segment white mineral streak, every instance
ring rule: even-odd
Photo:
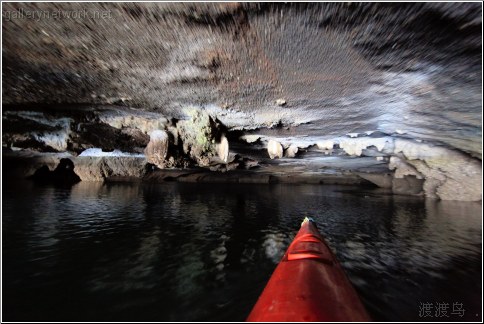
[[[87,157],[85,156],[94,157],[144,157],[144,155],[142,154],[131,153],[123,152],[118,150],[114,150],[111,152],[105,152],[100,148],[92,148],[84,150],[79,156],[82,157]]]
[[[334,143],[332,140],[324,140],[322,141],[316,143],[316,144],[319,149],[324,150],[329,150],[333,149]]]
[[[286,149],[285,154],[285,156],[290,158],[294,158],[296,155],[298,151],[298,147],[296,145],[292,144]]]
[[[276,104],[279,106],[283,106],[287,104],[285,103],[287,103],[285,99],[281,98],[276,100]]]
[[[260,139],[262,137],[259,135],[244,135],[239,138],[245,141],[250,144],[251,143],[253,143]]]
[[[227,163],[229,155],[229,144],[227,138],[224,136],[226,135],[222,135],[220,143],[217,146],[217,152],[220,159]]]
[[[269,156],[271,159],[278,158],[282,158],[283,154],[283,149],[282,145],[278,142],[274,140],[270,139],[268,143],[267,148]]]
[[[343,138],[339,139],[339,145],[347,154],[355,156],[361,156],[363,150],[369,147],[374,146],[376,147],[378,151],[382,151],[386,143],[391,139],[387,138],[377,138],[361,137],[359,138]]]

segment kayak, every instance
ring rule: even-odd
[[[346,276],[340,264],[323,239],[312,220],[305,218],[298,233],[288,248],[247,319],[250,322],[295,322],[306,321],[315,322],[338,321],[371,321],[355,290]]]

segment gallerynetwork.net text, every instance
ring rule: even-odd
[[[21,8],[17,10],[4,10],[2,14],[4,21],[9,21],[17,19],[28,19],[37,21],[51,19],[112,19],[112,14],[111,10],[89,10],[85,9],[75,10],[29,10]]]

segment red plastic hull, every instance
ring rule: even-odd
[[[315,226],[309,221],[305,221],[274,272],[246,321],[259,322],[289,322],[310,321],[314,322],[339,321],[366,321],[370,320],[357,294],[334,255],[326,244]]]

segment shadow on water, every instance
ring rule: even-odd
[[[108,184],[81,182],[70,188],[34,184],[30,182],[10,183],[3,190],[3,309],[5,321],[241,321],[246,317],[305,216],[313,217],[342,264],[373,318],[381,321],[462,320],[480,320],[481,298],[482,223],[480,203],[443,202],[401,197],[364,194],[358,188],[300,185],[185,184],[181,183],[149,184]],[[436,316],[435,308],[428,318],[419,313],[422,303],[449,303],[448,318]],[[464,317],[452,313],[453,303],[463,303]]]

